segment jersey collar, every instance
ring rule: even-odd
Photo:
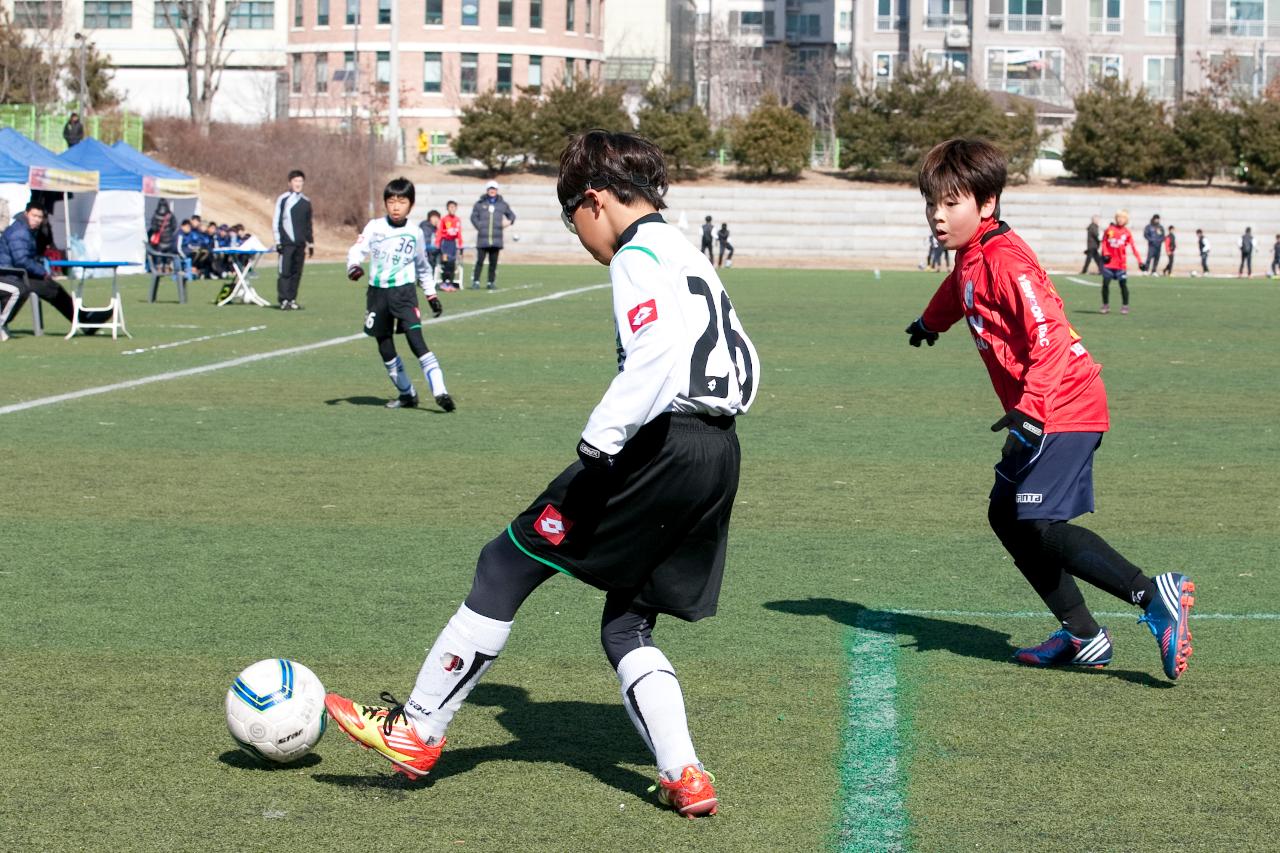
[[[1006,233],[1012,229],[1005,221],[995,221],[993,228],[989,226],[988,230],[979,237],[978,244],[985,245],[990,239]]]
[[[628,226],[619,236],[616,245],[615,251],[619,250],[636,236],[639,226],[653,222],[662,223],[666,222],[658,211],[641,217]]]

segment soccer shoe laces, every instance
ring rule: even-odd
[[[368,706],[362,706],[362,715],[375,722],[380,714],[385,714],[381,724],[382,731],[386,735],[391,735],[396,719],[403,719],[407,724],[408,720],[405,710],[405,704],[401,702],[388,691],[383,691],[380,695],[379,699],[390,707]]]

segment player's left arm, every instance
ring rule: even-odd
[[[354,281],[359,279],[363,274],[363,263],[369,255],[374,222],[370,222],[365,226],[355,244],[351,246],[347,254],[347,264],[348,278]]]
[[[646,423],[669,406],[682,389],[679,365],[684,348],[681,343],[682,322],[676,295],[668,281],[669,273],[645,251],[628,251],[617,254],[610,267],[615,318],[625,361],[589,418],[579,446],[579,454],[585,463],[608,466],[630,438]]]
[[[1047,421],[1067,367],[1073,340],[1070,327],[1060,300],[1053,289],[1046,274],[1038,266],[1014,257],[991,272],[1000,279],[1002,294],[1012,308],[1011,332],[1025,335],[1026,359],[1022,394],[1014,409],[1043,426]]]

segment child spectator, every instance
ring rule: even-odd
[[[1114,222],[1104,231],[1103,244],[1103,259],[1105,264],[1102,277],[1102,305],[1099,313],[1105,314],[1109,313],[1109,285],[1112,280],[1116,281],[1121,291],[1122,303],[1121,314],[1129,313],[1129,292],[1127,282],[1127,260],[1126,249],[1131,250],[1135,258],[1142,264],[1142,259],[1135,245],[1132,234],[1127,227],[1129,220],[1128,212],[1122,209],[1116,212]]]
[[[1161,250],[1165,235],[1165,230],[1161,224],[1160,215],[1153,215],[1148,225],[1144,227],[1143,235],[1148,247],[1147,259],[1141,263],[1141,268],[1147,275],[1155,275],[1159,272],[1158,268]]]
[[[446,213],[440,220],[437,232],[437,242],[441,253],[442,281],[441,290],[456,291],[460,288],[457,279],[457,266],[463,248],[462,225],[460,218],[456,215],[457,201],[449,200],[446,205]]]
[[[1209,274],[1208,260],[1211,249],[1211,245],[1209,240],[1204,234],[1202,229],[1196,229],[1198,253],[1201,261],[1201,273],[1205,275]]]
[[[1164,248],[1167,258],[1167,262],[1163,274],[1166,276],[1171,276],[1174,263],[1177,244],[1175,232],[1175,226],[1171,225],[1167,227],[1164,243]]]
[[[1275,242],[1273,246],[1273,260],[1270,269],[1270,277],[1274,277],[1280,274],[1280,234],[1277,234]]]
[[[421,222],[419,227],[423,234],[425,254],[430,268],[433,282],[439,282],[439,272],[441,253],[439,245],[438,230],[441,216],[438,210],[433,209],[427,212],[426,219]],[[441,284],[440,290],[449,290]]]
[[[717,265],[731,268],[733,264],[733,260],[734,249],[729,240],[730,233],[727,223],[722,223],[717,234],[717,238],[719,246],[718,261]],[[726,250],[728,256],[726,260]]]
[[[1247,267],[1247,276],[1251,278],[1252,274],[1253,237],[1251,227],[1246,227],[1245,231],[1238,240],[1238,245],[1241,255],[1241,261],[1238,273],[1238,277],[1245,277]]]
[[[700,252],[704,253],[710,262],[714,263],[713,244],[713,216],[707,215],[701,228],[701,239]]]
[[[454,411],[455,405],[446,388],[443,374],[435,354],[430,351],[424,340],[416,286],[420,286],[435,318],[444,312],[428,273],[421,230],[407,222],[415,199],[415,184],[400,176],[389,182],[384,189],[386,216],[369,221],[347,255],[347,276],[355,282],[365,274],[362,265],[366,257],[371,260],[366,300],[365,333],[375,339],[389,377],[399,396],[386,404],[387,408],[415,408],[418,404],[418,396],[395,349],[393,334],[398,331],[403,333],[418,361],[437,404],[446,412]]]
[[[1184,672],[1192,648],[1188,617],[1195,585],[1178,571],[1148,577],[1091,530],[1070,522],[1094,509],[1092,470],[1094,455],[1109,427],[1108,403],[1100,369],[1067,319],[1064,304],[1032,250],[998,216],[1000,196],[1007,176],[1003,153],[985,141],[955,139],[936,145],[925,157],[918,177],[928,219],[945,245],[959,252],[953,273],[942,283],[921,316],[906,328],[911,346],[933,345],[940,334],[962,320],[974,339],[1004,413],[990,430],[1007,432],[989,500],[987,519],[1017,567],[1056,619],[1058,627],[1042,644],[1016,650],[1014,660],[1033,667],[1067,666],[1101,668],[1112,661],[1110,633],[1094,620],[1075,581],[1081,579],[1144,611],[1139,620],[1153,631],[1165,676],[1176,681]],[[1112,244],[1113,259],[1126,247]]]

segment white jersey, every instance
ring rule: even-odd
[[[620,370],[587,422],[582,438],[607,454],[616,454],[642,426],[664,412],[701,413],[713,415],[738,415],[747,411],[757,391],[760,373],[758,357],[711,263],[657,213],[640,219],[624,232],[610,266]]]
[[[357,241],[350,249],[347,256],[347,267],[361,266],[366,258],[370,259],[368,286],[380,288],[388,288],[419,283],[427,294],[434,295],[435,289],[425,254],[425,242],[420,228],[407,220],[401,226],[393,225],[387,217],[370,220]]]

